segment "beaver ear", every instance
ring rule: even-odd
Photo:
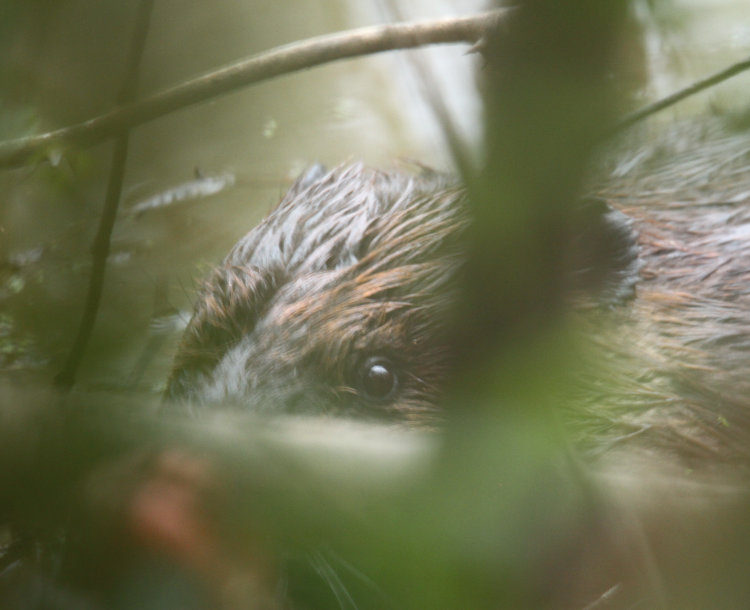
[[[638,237],[631,219],[600,199],[590,198],[581,201],[574,215],[574,233],[572,241],[572,274],[574,282],[573,289],[596,294],[601,305],[615,305],[632,297],[639,275],[640,267]]]
[[[285,197],[288,199],[296,196],[305,190],[314,183],[318,181],[327,174],[327,168],[322,164],[316,163],[305,170],[295,181],[289,189]]]

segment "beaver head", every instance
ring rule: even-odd
[[[434,415],[437,389],[450,360],[443,334],[445,311],[452,299],[452,286],[462,258],[461,235],[466,222],[462,190],[441,175],[427,170],[417,175],[386,173],[354,165],[327,172],[318,165],[297,181],[269,217],[238,242],[205,282],[180,346],[166,396],[194,404],[218,402],[255,410],[294,413],[314,412],[426,422]]]

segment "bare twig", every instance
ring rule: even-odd
[[[273,49],[169,88],[137,102],[122,103],[116,108],[104,114],[78,124],[35,136],[0,143],[0,167],[17,166],[49,149],[72,143],[80,145],[91,145],[114,135],[124,129],[129,129],[174,111],[212,98],[239,88],[275,77],[338,60],[392,50],[411,48],[440,43],[477,43],[489,29],[495,27],[505,11],[492,11],[471,16],[412,23],[406,23],[369,27],[317,37]]]
[[[750,57],[747,58],[690,85],[657,101],[627,115],[615,125],[610,134],[621,131],[644,119],[689,97],[726,80],[740,73],[750,69]]]
[[[102,294],[107,260],[110,249],[111,235],[120,199],[128,150],[129,136],[127,128],[123,126],[115,141],[112,162],[105,201],[96,237],[92,246],[92,268],[86,302],[76,338],[62,370],[55,378],[56,385],[69,389],[75,382],[76,372],[87,347],[96,319]],[[147,36],[154,0],[141,0],[136,17],[135,30],[123,84],[117,99],[118,104],[126,104],[134,99],[137,86],[139,69]]]

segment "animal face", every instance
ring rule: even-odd
[[[316,166],[298,181],[264,222],[238,242],[220,266],[206,279],[177,356],[167,396],[194,404],[227,403],[255,411],[297,413],[325,413],[425,423],[435,419],[440,385],[451,362],[445,339],[445,320],[462,258],[461,236],[466,223],[463,191],[433,171],[414,176],[380,172],[355,165],[327,172]]]

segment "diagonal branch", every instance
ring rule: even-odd
[[[205,74],[167,89],[136,102],[125,103],[104,114],[78,124],[35,136],[0,143],[0,167],[18,166],[48,149],[72,144],[85,145],[95,144],[116,134],[185,107],[202,102],[225,93],[278,76],[339,60],[386,51],[411,48],[440,43],[478,43],[489,30],[496,27],[499,21],[507,11],[497,10],[470,16],[412,23],[405,23],[368,27],[316,37],[303,41],[282,46]]]
[[[713,74],[689,85],[680,90],[635,111],[622,118],[611,130],[611,134],[621,131],[642,120],[687,98],[745,71],[750,70],[750,56]]]

